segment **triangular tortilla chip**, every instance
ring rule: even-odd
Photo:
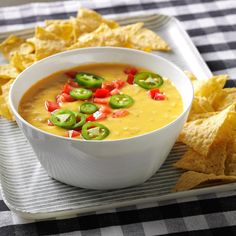
[[[193,121],[199,119],[205,119],[210,117],[219,113],[220,112],[204,112],[206,113],[191,114],[190,114],[188,118],[188,122]]]
[[[199,80],[194,83],[194,95],[196,96],[203,97],[207,98],[207,99],[212,106],[212,104],[213,102],[218,93],[219,92],[221,91],[225,84],[228,78],[228,75],[223,75],[225,74],[221,75],[214,76],[206,80]]]
[[[0,80],[5,80],[14,79],[18,76],[19,72],[16,68],[9,64],[3,64],[5,65],[0,65]]]
[[[2,106],[1,111],[2,109],[2,113],[1,115],[8,119],[13,120],[14,120],[14,117],[12,112],[11,111],[9,101],[9,92],[12,84],[14,80],[12,80],[14,79],[10,80],[5,84],[2,87],[2,94],[1,96],[3,97],[4,101],[2,104],[0,103]],[[8,113],[7,111],[8,108]]]
[[[216,175],[220,175],[224,174],[225,165],[225,161],[227,156],[226,143],[221,143],[214,147],[210,153],[206,156],[201,155],[193,150],[191,149],[188,150],[181,159],[174,164],[175,167],[198,172],[205,173],[209,174],[212,173]]]
[[[190,116],[194,114],[209,112],[214,112],[214,109],[213,108],[209,102],[205,97],[201,97],[195,96],[193,100],[192,105],[189,116]]]
[[[114,34],[114,32],[105,24],[103,23],[99,26],[100,27],[91,33],[84,34],[81,36],[79,38],[77,43],[68,48],[68,50],[78,48],[88,47],[95,46],[122,46],[123,44],[122,40]]]
[[[226,89],[222,89],[222,91],[218,93],[218,94],[215,98],[213,102],[213,106],[215,110],[219,111],[224,109],[226,108],[233,103],[236,103],[236,88],[224,88]]]
[[[23,43],[24,43],[25,40],[18,37],[14,35],[10,35],[9,37],[0,44],[0,50],[3,54],[5,58],[9,60],[17,50],[19,50],[20,45]]]
[[[35,62],[35,54],[29,54],[23,55],[25,54],[20,54],[17,52],[16,52],[11,59],[11,64],[20,71],[23,71],[24,70]]]
[[[59,39],[56,35],[52,33],[47,31],[41,27],[36,27],[35,32],[35,37],[34,41],[35,47],[35,56],[36,60],[40,60],[46,57],[57,53],[65,50],[66,44],[63,40]]]
[[[46,20],[45,23],[46,25],[45,30],[54,34],[60,39],[64,41],[65,41],[66,45],[68,46],[76,42],[76,40],[74,37],[74,25],[71,19],[67,19],[69,20]]]
[[[183,173],[179,179],[174,189],[175,192],[180,191],[189,190],[197,187],[202,184],[207,183],[211,183],[218,182],[216,183],[235,182],[236,180],[236,176],[231,176],[219,175],[217,176],[213,174],[208,174],[200,173],[192,171],[188,171],[184,173]]]
[[[148,29],[144,28],[142,28],[135,34],[130,38],[130,42],[133,48],[146,51],[156,50],[165,51],[169,51],[170,49],[170,48],[166,42],[159,36],[154,32]]]
[[[77,13],[77,18],[79,22],[82,26],[82,29],[81,27],[82,32],[91,32],[98,28],[102,23],[104,23],[110,27],[108,28],[115,28],[119,27],[119,24],[116,22],[112,20],[104,19],[101,15],[94,11],[90,9],[82,8],[80,8]]]
[[[231,112],[235,111],[235,103],[229,107],[218,114],[210,117],[206,119],[200,119],[193,121],[187,122],[184,127],[179,137],[179,141],[180,141],[186,144],[201,155],[206,156],[208,155],[210,149],[214,143],[226,142],[232,138],[231,134],[232,126],[232,122],[233,120],[230,113]]]

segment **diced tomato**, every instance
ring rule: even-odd
[[[127,81],[127,83],[132,84],[134,83],[134,75],[132,74],[128,74]]]
[[[69,94],[63,93],[59,95],[56,97],[58,103],[63,102],[73,102],[74,100]]]
[[[45,102],[45,107],[47,111],[52,112],[55,110],[60,108],[59,104],[56,102],[54,102],[47,100]]]
[[[125,86],[126,82],[123,80],[120,79],[112,81],[112,85],[113,84],[115,88],[120,89]]]
[[[52,121],[48,119],[47,123],[49,127],[50,126],[54,126],[55,125],[51,122]]]
[[[74,71],[69,71],[65,73],[67,76],[73,79],[74,79],[76,75],[78,72]]]
[[[93,96],[97,98],[104,98],[109,96],[110,95],[110,91],[106,89],[102,88],[98,88],[98,90],[97,88]]]
[[[105,89],[106,89],[110,91],[112,91],[115,87],[113,83],[111,82],[103,82],[102,84],[102,88]]]
[[[68,130],[67,133],[67,137],[73,138],[79,136],[80,134],[80,132],[75,130]]]
[[[89,122],[95,121],[95,117],[92,115],[94,114],[90,115],[86,117],[86,121]]]
[[[161,93],[160,89],[157,88],[155,89],[148,90],[150,91],[148,92],[150,97],[155,100],[164,100],[166,99],[166,95],[162,92]]]
[[[109,106],[101,106],[99,109],[99,111],[102,113],[109,114],[113,111],[112,110]]]
[[[99,110],[97,111],[94,113],[93,112],[93,116],[97,122],[98,119],[99,120],[105,119],[106,118],[108,114],[100,111]]]
[[[107,105],[109,104],[109,98],[94,98],[93,101],[95,103]]]
[[[73,87],[78,88],[79,87],[78,83],[73,80],[74,79],[69,79],[68,82],[69,85]]]
[[[113,95],[120,94],[120,90],[116,88],[114,89],[111,91],[110,90],[110,95]]]
[[[126,109],[118,109],[120,110],[115,110],[112,115],[113,118],[123,117],[129,114],[129,111]]]
[[[132,67],[130,68],[126,68],[124,71],[125,74],[130,74],[135,75],[138,71],[136,68]]]
[[[65,83],[63,87],[62,93],[70,94],[70,92],[72,89],[72,87],[67,83]]]

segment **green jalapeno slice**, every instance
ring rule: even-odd
[[[110,132],[108,128],[101,124],[96,122],[89,122],[85,124],[84,124],[82,128],[82,132],[81,133],[83,138],[87,140],[100,140],[104,139],[108,136]]]
[[[89,102],[84,102],[86,103],[81,104],[80,108],[80,112],[86,114],[91,114],[95,112],[99,109],[97,105],[94,104]]]
[[[114,109],[125,108],[130,107],[134,102],[133,98],[128,95],[124,94],[117,94],[112,96],[111,97],[109,103],[110,107]]]
[[[76,112],[74,112],[75,116],[76,116],[76,120],[77,122],[73,125],[72,129],[75,129],[83,126],[86,122],[86,116],[83,114]]]
[[[149,72],[139,72],[141,73],[137,73],[134,78],[134,82],[140,86],[141,87],[145,89],[151,89],[160,87],[163,83],[164,82],[161,76],[157,74]]]
[[[81,72],[77,74],[76,75],[76,82],[80,85],[86,88],[96,88],[101,87],[102,83],[104,79],[102,77],[89,73]]]
[[[75,125],[76,123],[76,116],[73,111],[67,110],[57,110],[56,112],[52,113],[50,120],[54,125],[62,128],[69,129]]]
[[[70,92],[71,97],[74,97],[72,98],[79,100],[77,99],[82,100],[89,99],[92,95],[92,91],[84,88],[74,88],[76,89],[72,89]]]

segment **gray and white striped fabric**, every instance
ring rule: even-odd
[[[236,191],[214,194],[168,201],[157,202],[122,208],[96,212],[63,220],[54,220],[38,222],[21,218],[9,210],[0,197],[0,236],[9,235],[83,235],[157,235],[222,235],[236,235]],[[32,28],[37,23],[41,23],[46,19],[67,18],[75,15],[78,8],[82,6],[94,9],[110,18],[117,16],[130,16],[135,14],[156,13],[161,13],[174,16],[180,20],[212,72],[216,74],[223,73],[228,73],[232,79],[228,86],[235,86],[236,74],[236,1],[232,0],[215,1],[209,0],[180,0],[166,1],[162,0],[152,1],[137,0],[121,1],[97,0],[87,1],[83,0],[81,1],[72,1],[45,3],[36,3],[14,7],[8,7],[0,8],[0,32],[3,33],[21,29]]]

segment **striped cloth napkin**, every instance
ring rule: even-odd
[[[28,235],[32,236],[41,235],[112,235],[116,236],[131,235],[139,236],[148,235],[179,235],[183,236],[192,235],[236,235],[236,191],[227,192],[167,201],[157,202],[122,208],[100,211],[95,213],[64,220],[56,220],[36,222],[33,220],[28,220],[21,218],[9,210],[3,201],[0,193],[0,236],[8,236],[15,235],[24,236]],[[88,1],[82,0],[80,1],[72,1],[45,3],[34,3],[20,6],[0,8],[0,32],[2,33],[34,27],[36,23],[40,24],[46,19],[67,18],[76,14],[77,9],[81,6],[94,9],[109,18],[116,16],[129,16],[134,14],[161,13],[171,15],[179,19],[209,67],[214,74],[226,73],[230,75],[231,79],[236,80],[236,0],[230,0],[215,1],[209,0],[174,0],[170,1],[158,0],[154,1],[144,0],[115,1],[103,0],[94,0]],[[235,81],[231,81],[231,86],[235,86]]]

